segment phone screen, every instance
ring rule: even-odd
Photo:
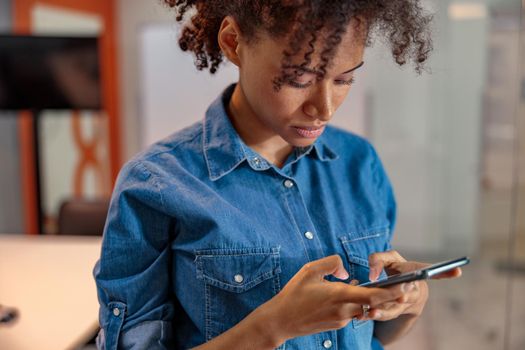
[[[404,283],[418,280],[427,279],[444,272],[468,264],[471,260],[467,257],[463,257],[461,258],[445,261],[434,264],[422,269],[389,276],[384,279],[372,282],[368,282],[358,285],[364,287],[372,288],[386,287],[400,283]]]

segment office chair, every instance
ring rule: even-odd
[[[76,198],[70,198],[62,203],[59,210],[58,221],[58,234],[65,235],[81,235],[102,236],[108,210],[109,206],[109,198],[94,199]]]

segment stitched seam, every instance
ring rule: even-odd
[[[210,293],[208,284],[204,283],[205,295],[205,321],[206,327],[205,325],[206,331],[205,329],[206,337],[206,341],[212,340],[211,339],[212,335],[211,328],[211,313],[210,309],[211,305],[209,298],[211,297],[209,295]]]
[[[162,342],[166,339],[164,338],[165,336],[165,327],[164,323],[160,323],[161,331],[160,339],[157,339],[157,344],[160,346],[162,346]]]
[[[379,156],[374,148],[371,144],[367,142],[367,144],[372,154],[372,163],[371,165],[372,177],[375,183],[375,190],[379,198],[384,198],[384,194],[380,185],[381,180],[382,176],[380,176],[379,171],[381,165],[380,163]],[[378,201],[383,208],[386,213],[387,210],[387,205],[382,201]],[[383,181],[385,180],[383,177]],[[386,177],[386,172],[385,175]]]
[[[358,234],[364,231],[368,233],[374,234],[375,233],[380,233],[384,230],[388,229],[388,225],[386,225],[382,224],[382,225],[373,226],[367,229],[357,230],[351,231],[347,234]]]
[[[207,280],[211,282],[215,282],[214,285],[233,291],[240,292],[245,291],[252,288],[257,285],[270,278],[275,274],[272,270],[271,272],[267,272],[250,281],[250,282],[243,285],[242,286],[229,284],[219,280],[213,278],[205,274],[204,275],[204,280]]]
[[[275,273],[274,284],[274,295],[277,295],[279,292],[281,287],[280,286],[280,274],[278,273]],[[274,271],[276,272],[279,270],[280,272],[280,255],[275,254],[272,258],[274,265]]]
[[[366,239],[377,238],[386,235],[390,232],[388,226],[382,226],[379,228],[373,228],[369,230],[368,231],[366,236],[363,236],[354,238],[350,238],[347,236],[353,236],[358,235],[358,234],[363,231],[352,231],[343,236],[338,237],[343,243],[348,242],[352,242],[361,240]]]
[[[164,198],[160,187],[160,179],[158,175],[154,173],[146,167],[146,165],[141,161],[140,160],[137,164],[142,167],[142,169],[152,177],[153,183],[158,193],[160,198],[161,204],[164,208],[165,204]]]
[[[322,343],[321,337],[321,333],[317,333],[319,334],[316,334],[315,339],[316,337],[317,346],[320,350],[321,349],[323,348]]]
[[[225,253],[219,254],[212,254],[206,253],[208,254],[202,254],[202,251],[195,251],[195,254],[203,258],[212,258],[216,259],[223,258],[235,257],[252,256],[256,255],[259,256],[272,255],[272,256],[277,254],[275,253],[267,253],[261,252],[253,253],[229,254]]]
[[[208,149],[206,146],[207,142],[208,142],[207,138],[206,125],[206,118],[204,118],[202,122],[203,126],[202,127],[202,135],[203,133],[202,141],[202,145],[203,153],[206,165],[207,166],[210,177],[212,177],[212,169],[211,169],[207,153]]]
[[[227,248],[212,248],[195,250],[193,251],[195,255],[203,257],[210,256],[210,257],[221,256],[226,256],[259,255],[277,254],[279,251],[280,246],[255,246],[257,247],[249,246],[251,247]]]
[[[364,240],[368,239],[375,238],[382,236],[382,234],[373,234],[375,235],[371,235],[358,238],[354,239],[348,239],[346,240],[348,243],[357,241]]]

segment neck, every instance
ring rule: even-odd
[[[279,167],[283,167],[284,163],[293,150],[293,147],[260,120],[251,107],[246,98],[242,90],[240,82],[236,85],[228,106],[228,114],[232,124],[240,136],[244,143],[258,153],[268,161]]]

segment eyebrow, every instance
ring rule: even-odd
[[[364,65],[364,61],[363,61],[359,63],[356,67],[352,68],[349,70],[342,73],[340,74],[344,74],[352,72],[358,69]]]
[[[282,68],[288,69],[292,68],[301,70],[307,73],[316,74],[319,72],[314,69],[308,68],[309,67],[304,67],[297,65],[286,65]],[[346,74],[354,71],[358,69],[364,65],[364,61],[362,61],[356,66],[340,74]]]

